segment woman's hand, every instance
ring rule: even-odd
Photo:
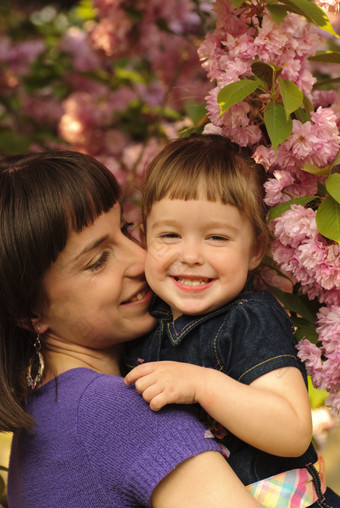
[[[168,404],[190,404],[198,402],[198,393],[204,386],[205,373],[206,368],[186,363],[170,361],[160,361],[141,364],[128,373],[124,380],[127,385],[135,383],[135,388],[143,397],[145,401],[149,403],[152,410],[157,411]]]

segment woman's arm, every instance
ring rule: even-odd
[[[240,507],[245,508],[255,508],[261,506],[252,497],[219,452],[212,451],[208,451],[195,456],[187,460],[178,466],[164,479],[160,483],[154,491],[151,500],[153,508],[230,508]]]
[[[294,367],[286,367],[272,371],[258,378],[249,385],[238,382],[220,371],[189,364],[176,362],[156,362],[139,365],[125,377],[127,385],[136,381],[136,389],[150,405],[151,409],[158,410],[166,404],[174,403],[189,404],[198,402],[208,414],[242,440],[268,453],[281,456],[292,457],[302,455],[309,446],[312,435],[312,422],[308,394],[300,371]]]

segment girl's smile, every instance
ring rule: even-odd
[[[147,245],[146,276],[149,284],[155,293],[170,305],[174,319],[183,314],[196,315],[212,311],[231,301],[243,288],[247,279],[248,271],[254,269],[260,262],[263,254],[254,252],[254,233],[250,221],[234,206],[206,200],[207,199],[184,200],[164,198],[154,203],[146,222],[146,241]]]

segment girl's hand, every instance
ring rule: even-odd
[[[205,367],[185,363],[170,361],[160,361],[141,364],[128,373],[124,380],[125,384],[129,385],[135,382],[135,388],[143,397],[145,401],[149,403],[152,410],[157,411],[168,404],[190,404],[198,402],[198,392],[202,389],[204,376]]]

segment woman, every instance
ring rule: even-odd
[[[150,294],[144,279],[144,251],[127,237],[119,203],[119,188],[111,173],[92,157],[72,152],[52,152],[4,158],[0,163],[0,223],[2,239],[0,245],[0,431],[14,431],[8,483],[9,503],[12,508],[39,507],[115,507],[119,508],[152,506],[156,508],[259,506],[251,497],[223,459],[213,440],[204,438],[204,428],[185,409],[166,409],[155,416],[135,391],[124,385],[119,368],[122,344],[150,330],[154,322],[147,312]]]

